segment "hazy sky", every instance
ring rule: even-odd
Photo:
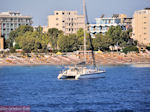
[[[52,12],[55,10],[76,10],[80,13],[78,14],[82,14],[82,0],[0,0],[0,12],[9,11],[18,11],[24,15],[28,15],[33,17],[33,25],[47,25],[47,16],[54,13]],[[95,22],[95,18],[98,17],[99,17],[103,14],[107,15],[105,16],[110,16],[115,13],[124,13],[128,15],[131,18],[135,10],[139,10],[144,8],[146,7],[150,7],[150,0],[86,0],[87,7],[88,11],[89,21],[91,22]]]

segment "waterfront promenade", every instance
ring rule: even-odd
[[[70,54],[69,55],[67,54],[65,55],[47,54],[37,55],[33,54],[29,56],[24,56],[20,54],[19,55],[10,54],[12,55],[2,56],[1,55],[0,62],[0,66],[24,65],[73,65],[79,63],[83,61],[83,57],[82,55]],[[128,64],[150,64],[150,54],[146,53],[130,53],[126,54],[122,53],[97,53],[99,54],[95,54],[96,62],[99,65],[111,65]],[[87,63],[90,65],[92,62],[92,58],[93,57],[89,56],[87,58]]]

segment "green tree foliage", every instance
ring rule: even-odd
[[[130,29],[126,31],[122,31],[121,27],[119,26],[113,27],[115,26],[111,26],[106,34],[108,36],[112,39],[112,41],[111,45],[114,45],[112,46],[117,45],[121,47],[125,47],[128,46],[137,45],[137,42],[130,38],[131,36],[132,29]]]
[[[34,29],[30,26],[20,26],[19,28],[14,31],[13,30],[10,34],[10,39],[6,41],[8,41],[8,43],[16,42],[15,48],[19,48],[23,49],[24,52],[46,52],[47,50],[47,45],[50,44],[54,51],[58,49],[59,47],[59,50],[65,52],[69,52],[77,50],[79,50],[80,46],[83,46],[84,42],[84,31],[83,29],[79,29],[76,34],[66,35],[63,34],[63,32],[55,28],[50,29],[49,28],[48,33],[43,33],[42,30],[44,30],[40,26],[35,29],[35,31],[32,30]],[[123,48],[125,48],[124,51],[126,51],[135,50],[133,46],[135,46],[137,42],[133,41],[134,40],[130,38],[132,30],[124,31],[123,32],[119,25],[115,27],[111,26],[106,35],[97,34],[95,37],[97,38],[92,39],[93,47],[94,45],[94,50],[98,50],[99,49],[104,51],[108,51],[109,50],[109,46],[113,46],[117,45]],[[87,33],[86,32],[87,48],[88,50],[91,49],[90,42],[89,34]],[[127,47],[130,46],[130,48]],[[132,49],[131,47],[132,45]]]
[[[14,47],[15,49],[19,49],[19,48],[23,49],[23,51],[27,53],[34,52],[46,52],[47,50],[47,46],[50,41],[50,39],[47,34],[45,34],[41,31],[43,30],[42,27],[38,26],[40,27],[37,27],[35,31],[33,31],[33,27],[29,26],[28,26],[24,25],[26,26],[21,26],[14,31],[11,32],[9,36],[9,39],[7,40],[10,45],[11,43],[10,49],[11,48],[12,48],[13,45],[12,44],[14,42],[16,43]]]
[[[137,47],[135,46],[128,46],[124,48],[123,51],[124,53],[133,52],[133,51],[138,53],[139,51]]]
[[[78,39],[78,45],[83,47],[81,47],[83,50],[84,40],[84,31],[81,27],[77,32],[76,35]],[[89,39],[90,34],[86,32],[86,44],[87,50],[90,50],[91,49],[90,42],[90,37]]]
[[[16,49],[12,47],[10,49],[10,53],[15,53],[16,51]]]
[[[27,53],[34,52],[41,52],[39,51],[43,52],[46,52],[47,50],[47,46],[50,40],[47,35],[42,33],[43,34],[39,34],[39,32],[35,31],[33,32],[27,32],[23,35],[22,36],[18,36],[15,40],[23,50],[23,51]]]
[[[80,47],[81,45],[83,50],[84,38],[84,33],[83,29],[79,29],[76,34],[71,34],[67,36],[61,35],[59,36],[58,40],[57,44],[58,42],[58,46],[60,51],[69,52],[75,51],[80,49]],[[87,36],[86,40],[87,38],[87,48],[89,51],[90,47],[89,35],[87,32],[86,36]]]
[[[72,34],[68,36],[60,35],[58,41],[58,45],[60,50],[64,52],[69,52],[74,51],[79,49],[79,45],[78,38],[75,34]]]
[[[106,34],[108,36],[112,39],[112,45],[116,45],[121,43],[123,39],[121,37],[122,30],[120,26],[114,27],[115,26],[111,26]]]
[[[33,27],[28,25],[22,25],[15,30],[10,32],[9,35],[9,39],[6,40],[6,44],[8,44],[5,46],[12,47],[13,47],[13,43],[16,37],[24,35],[24,33],[28,32],[30,32],[28,31],[33,32]]]
[[[77,32],[76,36],[77,35],[79,45],[83,45],[84,43],[84,31],[81,27]]]
[[[36,38],[32,32],[26,32],[24,35],[20,36],[19,36],[15,39],[16,41],[23,50],[24,52],[29,53],[32,51],[36,49],[37,48],[34,48],[36,44]]]
[[[131,32],[133,30],[123,31],[122,30],[120,26],[113,27],[115,26],[111,26],[106,34],[108,36],[112,39],[112,41],[111,45],[114,45],[112,46],[117,45],[118,45],[122,47],[124,47],[128,45],[129,44],[133,44],[133,40],[130,38]]]
[[[63,35],[63,32],[62,31],[55,28],[50,28],[52,29],[48,29],[48,35],[50,39],[50,43],[52,48],[55,49],[57,49],[57,43],[59,35]]]
[[[97,33],[96,38],[93,39],[93,45],[95,50],[98,50],[99,49],[104,51],[109,50],[109,46],[111,45],[112,41],[112,39],[106,35],[98,34]]]
[[[146,49],[150,51],[150,46],[147,46]]]

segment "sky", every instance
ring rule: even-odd
[[[39,26],[39,25],[43,26],[47,26],[47,24],[48,18],[47,20],[48,15],[54,14],[53,13],[53,11],[58,10],[74,10],[78,11],[79,14],[82,14],[82,0],[0,0],[0,12],[14,11],[18,11],[23,15],[28,16],[32,16],[33,18],[33,26]],[[128,17],[132,17],[135,11],[138,10],[144,9],[146,7],[150,7],[150,0],[86,0],[86,1],[88,16],[90,23],[94,23],[95,22],[95,18],[99,17],[103,14],[107,17],[112,16],[112,14],[114,14],[123,13],[128,15]]]

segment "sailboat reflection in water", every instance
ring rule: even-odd
[[[100,70],[96,65],[94,53],[93,50],[94,52],[94,48],[92,44],[92,39],[90,34],[89,33],[89,38],[92,51],[92,55],[93,67],[91,68],[87,67],[86,64],[86,28],[90,29],[89,28],[89,25],[87,15],[85,3],[85,0],[83,0],[83,12],[85,20],[84,37],[84,62],[82,62],[74,66],[67,67],[69,68],[65,70],[64,70],[59,74],[57,78],[60,79],[72,78],[77,80],[81,78],[91,78],[100,77],[104,77],[104,73],[103,75],[101,74],[105,72],[104,70]]]

